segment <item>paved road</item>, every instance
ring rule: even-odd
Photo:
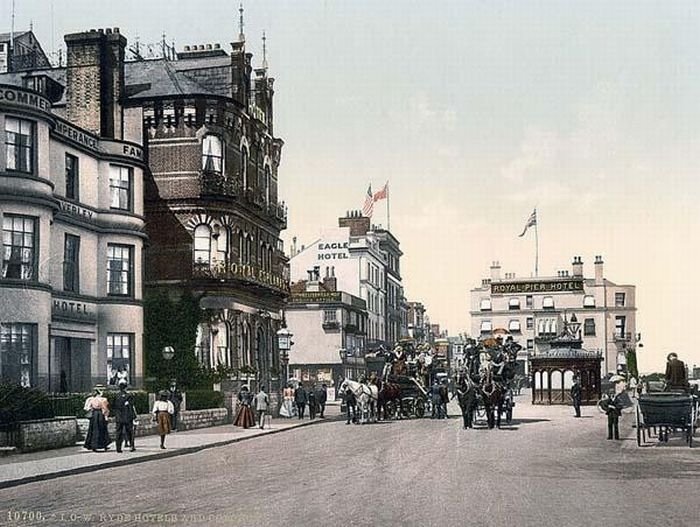
[[[521,396],[512,426],[499,430],[462,430],[458,419],[435,421],[429,419],[350,427],[341,422],[326,423],[175,458],[0,490],[0,525],[234,525],[257,526],[433,525],[524,526],[651,525],[696,526],[700,517],[700,450],[691,450],[676,441],[660,447],[637,448],[628,425],[623,427],[627,439],[617,442],[604,440],[604,417],[588,407],[583,419],[573,419],[569,408],[530,407]],[[45,521],[30,521],[30,512],[41,512]]]

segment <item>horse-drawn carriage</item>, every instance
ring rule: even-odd
[[[517,353],[522,347],[508,338],[505,343],[500,339],[490,338],[480,342],[472,341],[467,347],[467,359],[465,368],[457,373],[455,380],[458,398],[464,421],[464,428],[471,428],[481,419],[485,420],[488,428],[499,427],[503,417],[509,424],[513,416],[513,409],[515,405],[513,387],[516,369],[515,364]]]
[[[658,434],[659,440],[667,442],[670,435],[677,431],[682,432],[683,436],[689,447],[693,446],[693,438],[698,418],[698,399],[696,395],[680,392],[654,392],[639,395],[636,411],[636,420],[637,442],[640,447],[653,432]]]

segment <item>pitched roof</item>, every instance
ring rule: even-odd
[[[11,33],[9,32],[5,32],[7,33],[0,33],[0,42],[9,42],[11,38]],[[29,33],[29,31],[18,31],[14,33],[14,37],[15,39],[27,33]]]

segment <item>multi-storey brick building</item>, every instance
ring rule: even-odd
[[[582,342],[584,349],[601,353],[603,373],[625,371],[628,353],[635,351],[637,339],[636,326],[635,285],[619,285],[604,277],[602,257],[596,256],[594,264],[595,270],[593,278],[584,278],[582,258],[574,257],[571,270],[560,270],[556,276],[521,279],[509,272],[502,278],[500,264],[495,261],[491,267],[491,277],[482,280],[481,286],[471,290],[471,306],[472,336],[489,336],[500,329],[510,332],[524,347],[518,358],[526,369],[528,357],[549,350],[549,342],[561,333],[565,316],[569,318],[574,315],[581,324]]]
[[[129,104],[143,108],[150,171],[145,195],[147,228],[151,242],[146,254],[146,287],[152,289],[182,290],[187,287],[201,296],[200,306],[208,313],[208,318],[199,325],[196,350],[202,363],[211,367],[224,364],[247,374],[238,378],[248,384],[267,383],[280,372],[276,332],[280,328],[282,307],[288,294],[288,264],[279,235],[286,226],[286,211],[278,196],[278,170],[283,142],[273,134],[273,79],[268,76],[266,67],[253,70],[244,42],[234,42],[230,56],[216,45],[186,47],[175,61],[161,60],[130,63],[128,71],[131,84],[143,87],[131,96]]]
[[[0,278],[0,380],[55,391],[88,391],[94,383],[108,383],[119,369],[127,372],[132,384],[138,384],[143,374],[142,254],[144,242],[143,173],[145,169],[140,114],[123,108],[123,63],[125,40],[117,31],[95,32],[67,35],[68,68],[17,71],[0,75],[0,220],[3,232],[2,271]]]

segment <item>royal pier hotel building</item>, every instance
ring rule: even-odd
[[[571,270],[559,270],[556,276],[520,278],[511,273],[501,276],[500,262],[492,262],[490,277],[482,280],[481,286],[470,290],[471,335],[478,339],[496,334],[511,335],[523,348],[518,357],[522,374],[529,374],[528,359],[550,349],[550,341],[562,332],[564,319],[571,321],[573,316],[582,325],[580,329],[583,349],[598,352],[602,359],[602,374],[627,371],[628,354],[636,352],[638,337],[636,323],[635,286],[617,284],[604,277],[604,264],[601,256],[596,256],[594,262],[594,277],[584,278],[582,257],[573,258]]]

